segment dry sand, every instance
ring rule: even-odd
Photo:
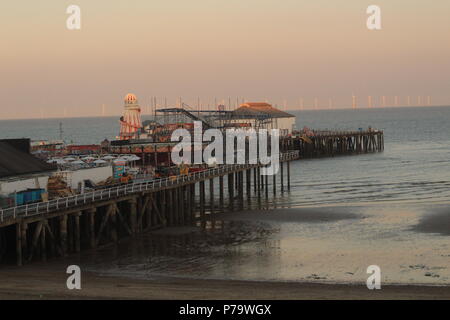
[[[0,299],[226,299],[369,299],[450,299],[450,286],[444,287],[416,286],[385,286],[380,290],[373,291],[367,289],[364,284],[359,286],[353,285],[317,284],[304,283],[262,282],[217,280],[172,279],[144,280],[102,276],[91,273],[82,273],[82,290],[67,290],[66,285],[67,276],[62,268],[51,267],[60,270],[51,270],[48,265],[38,264],[21,268],[9,268],[0,270]]]

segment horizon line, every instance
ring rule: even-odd
[[[450,107],[450,104],[446,105],[424,105],[420,106],[418,105],[390,106],[385,106],[371,107],[367,106],[352,108],[354,107],[344,107],[336,108],[320,107],[316,108],[314,107],[302,108],[298,107],[294,108],[286,108],[288,109],[277,107],[283,111],[329,111],[352,110],[364,110],[385,109],[408,108],[433,108]],[[45,118],[39,116],[27,118],[0,118],[0,121],[26,120],[58,120],[71,119],[94,118],[106,118],[119,117],[123,114],[114,114],[112,115],[91,115],[69,116],[57,116],[43,117]],[[153,114],[146,114],[141,114],[142,117],[149,116],[153,116]],[[197,110],[193,110],[194,112]]]

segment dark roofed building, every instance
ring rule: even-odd
[[[295,118],[295,116],[293,115],[278,109],[267,103],[263,102],[250,102],[241,104],[239,108],[233,111],[234,114],[240,116],[244,115],[253,116],[257,116],[259,115],[263,117],[270,118]]]
[[[28,174],[32,174],[52,171],[56,170],[56,166],[45,162],[35,157],[25,150],[29,150],[30,140],[28,139],[13,139],[11,140],[0,140],[0,178],[3,178]]]

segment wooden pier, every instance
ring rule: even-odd
[[[355,131],[314,131],[312,136],[301,135],[290,137],[282,138],[280,142],[280,150],[285,152],[289,150],[298,150],[300,158],[310,158],[331,157],[343,155],[350,155],[380,152],[384,151],[384,135],[383,131],[377,130]]]
[[[242,209],[246,193],[247,197],[269,197],[268,189],[269,183],[273,183],[272,187],[274,195],[278,189],[282,192],[290,189],[290,161],[298,159],[299,153],[293,151],[280,154],[280,187],[276,186],[277,180],[275,176],[271,179],[260,174],[262,164],[247,164],[225,165],[199,172],[157,180],[141,180],[137,182],[69,197],[0,210],[0,263],[15,263],[19,266],[37,260],[44,260],[56,257],[61,257],[88,249],[94,249],[102,245],[119,241],[125,237],[133,237],[142,232],[169,226],[179,226],[197,224],[206,224],[207,219],[216,212]],[[214,185],[218,180],[219,186],[219,198],[214,194],[215,190]],[[228,197],[224,191],[225,179],[228,186]],[[209,192],[209,204],[205,197]],[[209,185],[208,191],[205,184]]]

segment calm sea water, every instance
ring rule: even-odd
[[[185,277],[227,279],[338,282],[365,283],[367,266],[375,264],[381,267],[384,282],[450,285],[450,114],[450,107],[392,108],[364,110],[296,111],[298,129],[304,126],[320,129],[354,129],[371,127],[385,130],[385,152],[377,154],[296,161],[291,166],[291,190],[266,200],[247,202],[245,212],[218,214],[205,230],[194,228],[168,229],[143,235],[130,241],[71,258],[87,269],[107,274],[143,278],[166,277]],[[0,121],[0,137],[32,137],[36,139],[54,139],[59,137],[59,122],[63,122],[64,138],[78,143],[96,143],[105,138],[113,138],[118,132],[117,118],[80,119]]]
[[[293,191],[290,197],[282,201],[291,205],[328,204],[347,202],[376,201],[423,201],[427,202],[444,201],[450,199],[450,119],[450,107],[426,108],[386,108],[382,109],[299,111],[292,112],[296,117],[297,128],[307,127],[321,129],[350,129],[367,128],[371,126],[385,131],[385,153],[327,159],[316,159],[297,162],[293,165],[292,179]],[[61,122],[65,141],[84,144],[97,143],[106,138],[113,139],[118,133],[119,127],[118,118],[88,118],[0,121],[0,138],[32,137],[34,139],[59,139],[59,125]]]

